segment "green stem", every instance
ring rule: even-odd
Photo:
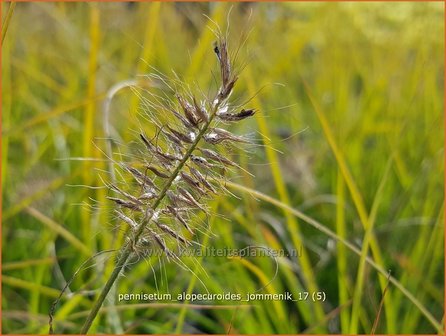
[[[139,227],[134,236],[134,243],[137,243],[145,228],[152,218],[155,211],[162,201],[173,182],[188,160],[211,123],[221,102],[219,99],[214,105],[208,121],[204,124],[194,142],[190,147],[164,186],[164,187],[150,209],[153,209],[151,216],[146,221],[146,223],[142,223]],[[125,266],[132,252],[132,248],[133,244],[127,244],[122,247],[122,253],[121,253],[114,269],[93,306],[81,330],[81,334],[87,334],[101,307],[105,299],[120,273]]]

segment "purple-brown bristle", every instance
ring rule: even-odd
[[[182,108],[186,118],[194,127],[197,127],[199,123],[199,119],[196,115],[193,106],[185,99],[179,94],[176,94],[177,99]]]
[[[183,133],[172,128],[168,125],[167,126],[167,127],[172,134],[173,134],[179,139],[183,142],[190,144],[193,143],[193,138],[188,134]]]
[[[163,172],[162,172],[156,168],[150,165],[146,167],[147,169],[151,171],[156,175],[163,178],[169,178],[169,175]]]
[[[196,114],[199,116],[201,122],[202,121],[207,122],[209,121],[209,117],[208,113],[205,109],[204,107],[200,106],[199,105],[196,100],[194,96],[193,99],[193,101],[195,109]]]

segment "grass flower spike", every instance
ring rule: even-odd
[[[233,73],[227,41],[220,36],[214,47],[220,70],[221,83],[215,95],[209,99],[199,100],[194,94],[174,91],[171,100],[151,104],[161,111],[167,111],[169,123],[162,123],[155,113],[149,117],[156,127],[156,135],[152,138],[142,132],[138,135],[141,146],[141,162],[118,162],[117,167],[120,176],[128,175],[133,181],[133,187],[129,189],[129,183],[123,183],[124,187],[113,184],[107,185],[112,195],[107,198],[116,205],[115,213],[118,219],[129,228],[127,240],[119,253],[114,270],[96,301],[81,331],[86,334],[112,286],[134,255],[138,255],[146,249],[161,249],[169,259],[181,263],[174,250],[175,246],[189,246],[194,235],[192,216],[197,212],[209,213],[206,202],[219,188],[218,179],[212,178],[218,175],[221,168],[240,168],[237,164],[219,152],[220,144],[250,143],[248,139],[220,127],[226,123],[241,121],[255,114],[253,109],[235,110],[228,101],[239,77]]]

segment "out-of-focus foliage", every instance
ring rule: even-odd
[[[215,88],[216,60],[213,49],[215,22],[225,31],[229,22],[229,45],[234,51],[239,49],[238,66],[241,71],[235,98],[259,109],[254,119],[237,126],[236,134],[247,133],[261,145],[239,153],[239,163],[255,175],[231,176],[233,181],[260,191],[305,213],[352,243],[387,270],[422,304],[439,324],[443,317],[444,277],[443,235],[444,169],[443,95],[444,91],[444,11],[443,3],[17,3],[2,48],[2,333],[47,333],[47,317],[51,303],[82,262],[98,251],[120,247],[123,231],[117,230],[105,189],[90,189],[73,185],[101,186],[100,174],[105,168],[102,104],[108,88],[122,80],[137,78],[144,81],[144,74],[156,71],[185,80],[192,89],[206,92]],[[227,258],[206,256],[186,261],[200,279],[171,262],[148,259],[133,265],[119,281],[112,301],[94,325],[95,333],[370,333],[379,316],[376,333],[435,333],[435,325],[400,291],[390,284],[381,310],[380,305],[386,279],[344,246],[274,206],[234,191],[239,198],[220,196],[211,205],[221,216],[208,219],[213,235],[199,237],[204,247],[241,249],[252,245],[299,252],[297,257],[278,257],[278,274],[272,257]],[[78,333],[93,300],[112,268],[110,253],[95,259],[93,266],[78,275],[57,308],[55,326],[58,333]],[[206,293],[206,289],[211,293],[279,293],[290,291],[296,299],[302,291],[324,291],[327,301],[271,301],[241,302],[118,302],[118,293]],[[112,136],[123,145],[120,151],[137,139],[137,131],[144,127],[144,108],[133,91],[124,88],[112,101]],[[2,2],[5,17],[9,4]]]

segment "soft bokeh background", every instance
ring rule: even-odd
[[[96,252],[117,247],[119,241],[113,240],[111,206],[104,189],[70,188],[70,184],[101,185],[97,172],[104,169],[102,107],[105,92],[114,84],[152,71],[150,66],[166,74],[177,73],[182,79],[203,89],[211,88],[216,67],[210,18],[225,28],[230,21],[230,45],[235,49],[249,32],[249,36],[238,57],[243,67],[235,96],[255,99],[250,102],[259,112],[256,117],[235,127],[234,133],[248,133],[268,144],[240,157],[241,164],[257,176],[242,175],[232,180],[291,206],[323,224],[339,238],[346,238],[396,278],[431,314],[431,320],[394,285],[388,285],[382,309],[381,304],[386,278],[342,244],[275,205],[234,190],[238,198],[222,195],[212,203],[213,209],[227,218],[213,217],[209,224],[216,236],[199,238],[204,246],[242,248],[252,245],[303,252],[297,257],[278,257],[279,268],[276,277],[274,260],[266,257],[248,258],[198,257],[190,266],[201,265],[208,273],[196,273],[211,293],[249,293],[267,285],[259,293],[325,291],[326,302],[257,301],[250,307],[238,302],[205,302],[185,304],[134,302],[110,302],[91,331],[98,333],[370,333],[376,323],[376,333],[434,333],[443,320],[444,276],[443,214],[444,126],[443,112],[444,72],[444,11],[442,3],[164,3],[17,3],[9,22],[2,50],[2,333],[46,333],[49,307],[81,263]],[[155,277],[148,261],[138,262],[120,278],[113,300],[118,293],[163,292],[206,293],[198,278],[173,263],[152,261]],[[113,267],[107,254],[77,276],[57,308],[55,327],[58,333],[78,333],[96,293]],[[111,108],[115,139],[127,143],[134,140],[141,108],[133,91],[125,89],[116,95]],[[10,5],[2,2],[4,22]]]

